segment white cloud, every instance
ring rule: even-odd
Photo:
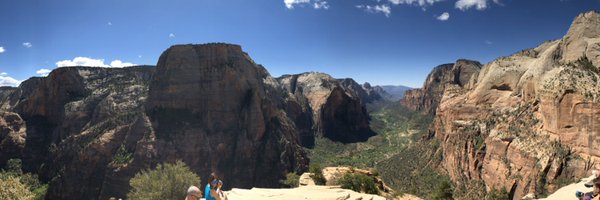
[[[48,69],[40,69],[36,71],[36,75],[37,74],[41,76],[48,76],[48,74],[52,71]]]
[[[383,13],[387,18],[391,14],[391,10],[390,6],[383,4],[379,5],[372,6],[368,5],[357,5],[356,8],[363,9],[368,12],[377,13]]]
[[[168,37],[171,38],[175,38],[176,37],[175,34],[171,33],[170,33]]]
[[[4,47],[0,47],[0,53],[4,53],[5,51]]]
[[[306,4],[310,3],[310,0],[284,0],[284,2],[285,6],[289,9],[293,9],[295,4],[299,4],[298,5],[302,4]]]
[[[316,9],[325,9],[325,10],[329,9],[329,5],[327,1],[323,0],[317,0],[313,3],[313,7]]]
[[[421,7],[424,7],[429,5],[433,5],[434,3],[444,1],[442,0],[387,0],[391,3],[395,5],[403,4],[410,5],[417,5]]]
[[[29,42],[25,42],[21,44],[26,48],[31,48],[32,46],[33,45]]]
[[[455,3],[455,7],[459,9],[464,11],[470,9],[471,7],[475,7],[478,10],[485,10],[488,6],[488,1],[491,1],[489,0],[459,0]],[[501,5],[503,4],[499,1],[501,0],[492,0],[495,4]]]
[[[104,59],[96,59],[85,57],[77,57],[72,60],[64,60],[56,62],[57,67],[79,66],[83,66],[102,67],[125,67],[132,66],[136,65],[136,64],[125,62],[120,61],[122,60],[114,60],[108,65],[104,63]]]
[[[284,0],[284,5],[285,3],[286,8],[291,9],[298,5],[307,5],[312,4],[312,7],[315,9],[325,9],[325,10],[329,9],[329,5],[327,1],[328,0]]]
[[[450,15],[448,12],[445,12],[443,13],[437,17],[435,18],[438,20],[443,21],[447,21],[449,19]]]
[[[5,86],[18,87],[21,82],[22,81],[20,81],[8,76],[9,75],[5,72],[1,72],[3,73],[0,73],[0,86]]]
[[[119,68],[124,67],[135,66],[136,64],[125,62],[120,61],[122,60],[115,60],[110,63],[111,67],[117,67]]]

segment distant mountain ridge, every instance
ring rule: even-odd
[[[379,93],[383,93],[384,98],[393,101],[397,101],[403,98],[405,94],[406,91],[413,89],[413,88],[407,86],[399,85],[383,85],[379,86],[379,85],[375,87],[379,87],[384,90]]]

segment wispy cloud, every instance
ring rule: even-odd
[[[1,47],[0,45],[0,53],[4,53],[5,51],[4,47]]]
[[[488,45],[492,45],[493,43],[493,42],[489,40],[485,40],[484,43]]]
[[[437,17],[436,18],[437,20],[442,21],[446,21],[450,18],[450,14],[447,12],[445,12],[443,13]]]
[[[113,25],[112,22],[108,22],[107,24],[108,26],[112,26]]]
[[[1,74],[0,72],[0,86],[8,86],[15,87],[19,86],[19,84],[23,81],[20,81],[9,76],[8,75],[6,72],[2,72]]]
[[[52,71],[49,69],[47,69],[43,68],[45,69],[40,69],[36,71],[36,74],[40,76],[48,76],[48,74]]]
[[[102,67],[124,67],[133,66],[137,64],[135,64],[127,62],[123,62],[120,60],[114,60],[108,65],[104,63],[104,59],[95,59],[87,57],[75,57],[74,59],[70,60],[64,60],[56,62],[56,67],[81,66]]]
[[[477,9],[478,10],[486,10],[484,9],[488,8],[488,1],[491,1],[489,0],[459,0],[455,3],[455,7],[459,9],[464,11],[469,9],[473,7]],[[502,5],[500,1],[501,0],[491,0],[495,3],[499,5]]]
[[[328,0],[284,0],[284,5],[285,3],[286,8],[291,9],[295,8],[295,6],[310,5],[315,9],[329,9],[329,5],[327,1]]]
[[[410,5],[420,6],[420,7],[424,8],[427,6],[433,5],[435,3],[443,1],[444,0],[387,0],[391,3],[395,5],[403,4]]]
[[[356,8],[362,9],[368,12],[375,13],[382,13],[387,17],[389,17],[391,13],[391,9],[389,5],[383,4],[381,4],[379,5],[372,6],[368,5],[357,5]]]
[[[25,42],[21,44],[26,48],[31,48],[33,45],[29,42]]]
[[[321,1],[316,1],[313,3],[313,7],[316,9],[325,9],[325,10],[329,9],[329,5],[327,1],[323,0],[319,0]]]
[[[170,38],[175,38],[176,37],[175,34],[171,33],[167,36]]]

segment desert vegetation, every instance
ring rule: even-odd
[[[5,169],[0,170],[0,199],[28,200],[41,200],[45,199],[46,192],[48,187],[48,185],[41,182],[36,174],[27,173],[23,173],[21,169],[21,159],[12,159],[7,162]]]
[[[127,199],[184,199],[186,194],[185,191],[189,186],[200,184],[200,179],[198,175],[191,171],[187,165],[181,161],[177,161],[176,163],[172,164],[167,163],[158,165],[155,169],[148,170],[144,170],[136,174],[130,181],[131,190],[127,195]]]

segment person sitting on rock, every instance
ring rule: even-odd
[[[200,189],[198,187],[194,186],[190,186],[187,191],[187,194],[185,200],[200,200],[202,195]]]
[[[600,200],[600,178],[595,178],[593,181],[593,192],[592,196],[593,196],[592,200]]]
[[[595,178],[590,182],[592,183],[591,186],[593,187],[593,191],[592,192],[584,193],[577,191],[577,193],[576,194],[579,200],[600,200],[600,178]],[[587,184],[586,187],[588,186]]]
[[[227,200],[226,197],[220,195],[221,192],[219,184],[220,180],[217,179],[217,180],[212,181],[211,184],[210,196],[214,197],[217,200]],[[221,184],[222,186],[222,183]]]
[[[207,184],[205,188],[205,199],[208,200],[216,200],[216,197],[211,195],[212,188],[216,188],[216,184],[214,185],[211,184],[218,179],[214,172],[212,173],[211,173]]]
[[[223,182],[220,180],[218,180],[217,186],[216,193],[219,198],[217,199],[223,200],[227,200],[227,196],[225,195],[221,189],[223,185]]]

